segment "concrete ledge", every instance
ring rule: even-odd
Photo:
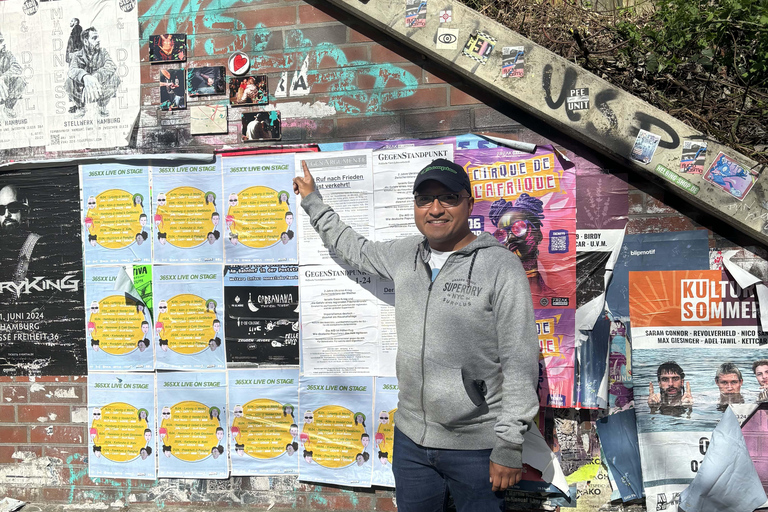
[[[418,28],[406,27],[404,3],[379,0],[327,0],[465,78],[468,82],[494,94],[633,171],[661,184],[669,190],[762,243],[768,243],[768,205],[766,177],[759,173],[763,169],[754,161],[722,144],[707,138],[686,124],[527,39],[515,32],[453,0],[428,0],[425,26]],[[680,160],[684,140],[706,140],[708,145],[704,171],[721,151],[744,167],[758,172],[755,185],[741,202],[720,187],[705,180],[699,175],[680,172]],[[502,46],[525,46],[524,77],[502,79]],[[496,40],[495,47],[484,64],[462,54],[462,50],[469,37],[480,30]],[[629,157],[640,129],[662,136],[659,145],[651,161],[645,165]],[[573,89],[588,89],[589,108],[572,112],[566,108],[567,98]],[[438,29],[458,29],[457,49],[436,49]],[[452,9],[452,22],[440,23],[439,10]]]

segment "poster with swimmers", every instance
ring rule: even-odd
[[[300,457],[299,448],[299,433],[297,417],[299,413],[298,400],[299,368],[268,370],[232,370],[228,371],[230,420],[228,435],[233,476],[243,476],[297,474]]]
[[[632,341],[632,365],[636,416],[647,507],[651,510],[677,510],[676,495],[694,479],[708,448],[712,431],[717,425],[725,408],[731,405],[741,422],[747,419],[751,409],[768,400],[768,359],[765,348],[768,336],[760,326],[760,314],[755,285],[741,288],[726,269],[707,270],[649,271],[629,272],[629,305]]]
[[[149,168],[145,165],[131,165],[115,163],[93,164],[81,166],[83,194],[82,221],[85,265],[104,264],[118,264],[151,263],[151,242],[150,237],[152,233],[149,186]]]
[[[110,370],[123,371],[136,370],[145,371],[154,369],[155,338],[151,325],[152,319],[150,311],[143,301],[118,289],[119,273],[123,271],[122,267],[113,266],[109,267],[85,267],[86,339],[88,370]]]
[[[299,365],[299,304],[298,265],[226,265],[224,280],[226,343],[227,362],[229,368],[259,365]]]
[[[370,437],[373,431],[373,389],[374,379],[370,377],[305,377],[300,380],[299,443],[299,480],[362,487],[371,486],[372,465]]]
[[[156,358],[157,368],[186,370],[199,369],[222,369],[226,368],[223,324],[222,269],[221,265],[199,265],[154,265],[153,270],[153,299],[155,323],[153,327],[157,341]]]
[[[297,232],[295,218],[298,207],[297,198],[292,191],[292,182],[294,175],[294,155],[290,153],[258,156],[234,156],[222,158],[224,190],[222,211],[224,215],[222,235],[225,249],[225,260],[228,264],[251,263],[297,263]]]
[[[363,441],[366,451],[363,455],[365,459],[367,454],[372,461],[372,485],[378,486],[391,487],[395,486],[392,466],[394,431],[398,400],[399,387],[396,378],[388,377],[377,377],[375,381],[374,414],[371,421],[372,433],[367,439],[363,436]]]
[[[153,212],[152,223],[155,233],[152,239],[155,263],[178,263],[223,262],[223,229],[221,172],[216,162],[208,164],[171,166],[157,165],[152,167],[153,197]]]
[[[226,479],[229,475],[226,429],[228,425],[227,412],[227,380],[226,372],[162,372],[157,374],[158,446],[159,478],[185,478]]]
[[[157,452],[156,448],[157,434],[154,400],[155,390],[155,374],[139,373],[111,373],[92,373],[88,377],[88,477],[93,478],[127,478],[147,480],[156,480]]]
[[[133,128],[138,119],[140,107],[140,44],[138,27],[137,2],[133,0],[68,0],[57,2],[24,2],[25,7],[35,5],[37,11],[32,17],[40,16],[42,29],[37,44],[42,50],[43,74],[32,79],[41,85],[40,95],[46,98],[45,110],[38,114],[45,117],[48,131],[47,151],[95,149],[128,146]],[[21,1],[15,0],[18,9],[22,10]]]

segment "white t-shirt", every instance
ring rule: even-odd
[[[439,273],[442,267],[445,263],[449,256],[456,251],[438,251],[431,248],[431,254],[429,262],[430,266],[432,270],[432,281],[434,281]]]

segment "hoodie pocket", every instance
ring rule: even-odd
[[[455,368],[443,365],[425,358],[424,402],[427,420],[445,425],[457,425],[462,424],[481,414],[487,408],[475,405],[470,398],[465,387],[461,368]]]

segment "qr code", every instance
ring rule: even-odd
[[[60,136],[57,134],[52,134],[51,137],[51,145],[56,145],[60,144]]]
[[[549,232],[549,253],[568,253],[568,232],[565,230],[554,230]]]

